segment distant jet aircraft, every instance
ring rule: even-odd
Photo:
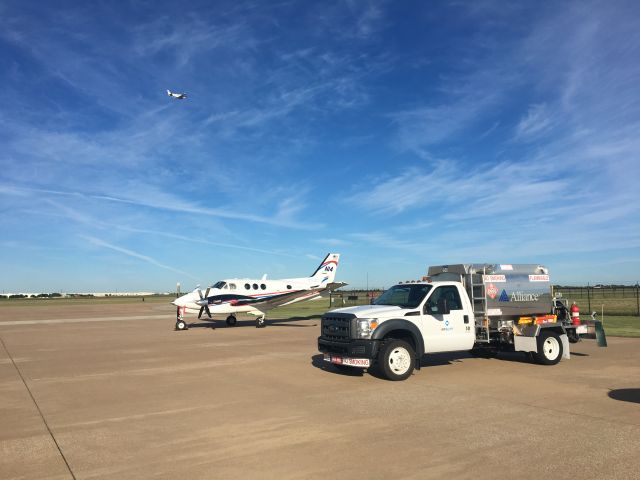
[[[347,284],[333,282],[337,270],[340,254],[329,253],[310,277],[305,277],[275,280],[267,280],[266,274],[260,279],[239,278],[222,280],[207,288],[204,294],[198,287],[191,292],[176,299],[172,303],[177,306],[176,330],[184,330],[189,328],[183,317],[187,313],[198,313],[199,320],[205,311],[210,319],[214,315],[228,315],[226,322],[230,327],[237,323],[236,314],[241,313],[248,313],[257,316],[256,327],[265,327],[265,312],[274,308],[327,295],[332,291]]]
[[[167,95],[174,98],[179,99],[186,99],[187,96],[186,93],[176,93],[172,92],[169,90],[167,90]]]

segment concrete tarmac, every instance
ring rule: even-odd
[[[345,478],[460,479],[638,479],[640,475],[640,339],[608,337],[609,348],[598,348],[592,339],[572,346],[572,358],[550,367],[532,364],[516,353],[493,359],[474,358],[465,353],[424,356],[422,369],[405,382],[388,382],[367,374],[344,375],[325,364],[315,348],[320,320],[276,321],[278,310],[273,311],[266,329],[256,329],[253,321],[241,321],[233,328],[218,320],[215,331],[201,324],[183,332],[174,332],[174,306],[142,302],[136,305],[90,306],[59,305],[54,308],[6,307],[0,308],[0,479],[188,478],[193,479],[341,479]]]

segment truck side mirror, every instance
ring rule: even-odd
[[[437,303],[438,311],[439,314],[446,315],[450,313],[450,307],[446,299],[442,298],[440,299],[439,299]]]

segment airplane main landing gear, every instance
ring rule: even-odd
[[[265,316],[263,315],[256,320],[256,328],[262,328],[266,327],[265,318]]]
[[[227,325],[230,326],[235,326],[237,322],[237,318],[235,316],[231,315],[229,315],[226,320]]]

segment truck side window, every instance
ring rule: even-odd
[[[450,310],[462,310],[462,303],[457,288],[454,286],[442,286],[437,288],[429,298],[429,299],[425,305],[425,313],[438,314],[438,301],[442,299],[446,300]]]

